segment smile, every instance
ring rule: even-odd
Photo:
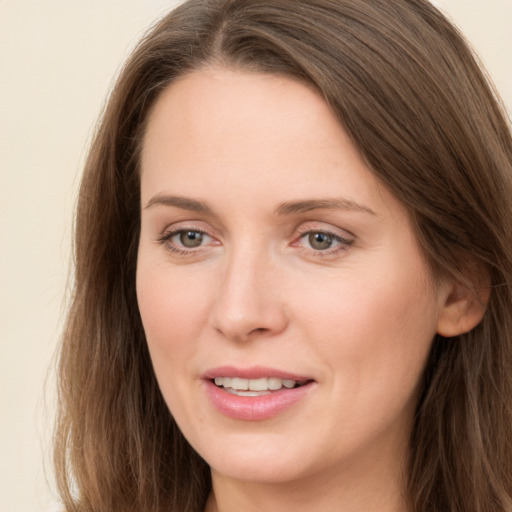
[[[270,419],[301,403],[317,386],[317,382],[305,376],[301,376],[269,368],[255,367],[248,369],[241,369],[233,367],[225,367],[212,370],[203,375],[205,390],[210,402],[219,413],[232,419],[250,421]]]
[[[238,396],[253,397],[266,395],[280,390],[284,387],[286,389],[292,389],[300,386],[306,383],[306,381],[298,381],[291,379],[283,379],[275,377],[252,379],[233,377],[215,377],[214,384],[220,388],[224,388],[227,392]]]

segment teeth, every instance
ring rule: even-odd
[[[279,390],[282,386],[282,380],[278,378],[269,378],[268,381],[268,389],[273,390]]]
[[[230,388],[227,388],[226,391],[231,394],[238,395],[236,396],[252,397],[261,396],[270,394],[270,391],[266,390],[267,391],[241,391]]]
[[[254,392],[275,391],[281,389],[283,386],[288,389],[294,388],[298,383],[297,381],[289,379],[282,379],[273,377],[267,378],[251,379],[223,377],[217,377],[213,380],[217,386],[227,388],[231,391],[249,391]],[[243,394],[243,396],[258,396],[258,394],[252,394],[248,392]]]
[[[249,388],[249,381],[248,379],[236,378],[232,378],[231,383],[231,388],[232,388],[236,390],[248,390]]]
[[[261,391],[268,390],[268,379],[266,378],[263,378],[259,379],[250,379],[248,383],[248,386],[249,390],[254,391]]]

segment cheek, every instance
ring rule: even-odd
[[[340,446],[362,446],[374,437],[394,426],[407,435],[416,406],[424,368],[435,332],[436,318],[435,300],[429,293],[429,287],[422,284],[418,272],[414,275],[392,273],[391,268],[380,280],[367,268],[367,277],[352,280],[348,277],[335,282],[321,293],[314,294],[300,312],[304,337],[309,339],[320,367],[326,370],[323,374],[325,388],[330,390],[329,399],[330,407],[317,413],[327,415],[331,418],[325,423],[339,425],[336,431],[330,431],[325,437],[331,441],[336,440]]]
[[[185,330],[192,329],[196,322],[190,322],[194,309],[188,306],[191,301],[190,292],[178,290],[179,282],[157,276],[153,280],[150,276],[144,275],[139,281],[137,289],[139,307],[147,336],[149,342],[165,339],[171,332],[178,336]]]
[[[347,388],[355,395],[365,390],[379,397],[386,387],[393,386],[398,394],[409,393],[415,388],[421,376],[436,329],[438,310],[435,296],[428,282],[423,266],[416,263],[414,258],[409,266],[391,261],[381,260],[378,265],[367,264],[362,272],[351,271],[326,281],[322,288],[310,285],[309,289],[314,290],[303,303],[298,313],[305,338],[314,340],[324,363],[330,367],[335,386]]]
[[[137,271],[137,299],[143,322],[149,342],[163,338],[169,341],[171,332],[178,338],[187,331],[199,328],[204,322],[204,311],[211,287],[208,281],[211,272],[195,265],[176,267],[166,262],[164,258],[155,256],[151,250],[141,247],[139,253]]]
[[[139,308],[154,369],[165,397],[171,396],[166,391],[167,387],[176,385],[177,378],[187,374],[188,368],[197,347],[196,342],[207,319],[207,284],[197,276],[191,279],[190,272],[174,271],[164,264],[147,262],[140,257],[137,272],[137,295]]]
[[[139,258],[137,273],[137,293],[139,308],[153,367],[161,393],[173,417],[180,420],[180,428],[187,430],[186,418],[198,418],[194,411],[194,401],[191,397],[191,392],[197,384],[193,377],[195,376],[193,365],[194,358],[197,352],[197,341],[206,318],[205,303],[207,286],[198,279],[190,280],[190,276],[185,276],[183,272],[173,271],[168,265]]]

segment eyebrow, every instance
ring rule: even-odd
[[[185,197],[157,194],[150,199],[145,207],[147,209],[155,205],[172,206],[185,210],[203,213],[212,214],[213,212],[211,208],[206,203]]]
[[[280,216],[284,216],[296,214],[300,214],[319,209],[338,210],[353,211],[367,213],[377,217],[377,214],[370,208],[348,199],[309,199],[307,200],[285,202],[279,205],[275,210],[274,214]],[[213,210],[204,202],[193,199],[180,196],[157,194],[150,199],[145,207],[147,209],[153,206],[158,205],[169,206],[199,213],[214,214]]]
[[[362,212],[377,216],[377,215],[373,210],[366,206],[360,204],[348,199],[312,199],[308,200],[305,200],[282,203],[275,211],[276,214],[282,216],[303,213],[318,209],[339,210]]]

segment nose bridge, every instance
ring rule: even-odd
[[[256,333],[269,335],[277,333],[283,330],[287,322],[284,308],[279,293],[279,281],[278,272],[269,252],[260,245],[250,241],[244,241],[231,248],[228,252],[219,283],[219,288],[212,311],[212,325],[230,339],[244,341]]]

